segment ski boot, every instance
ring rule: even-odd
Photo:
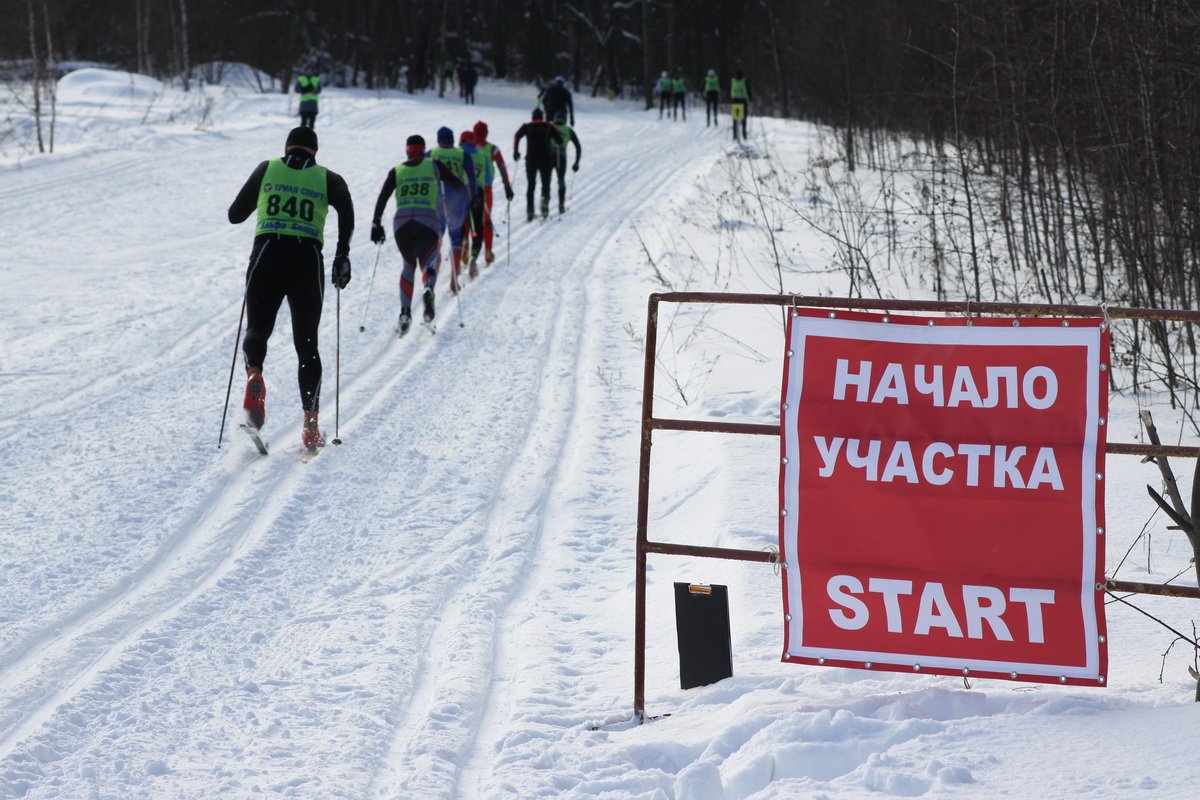
[[[468,276],[472,281],[478,277],[477,255],[473,255],[470,260],[468,267]]]
[[[543,197],[541,201],[540,206],[541,217],[544,219],[548,218],[549,210],[549,200],[547,197]]]
[[[243,406],[246,417],[246,425],[255,430],[260,430],[265,422],[265,402],[266,394],[265,383],[260,371],[255,369],[248,372]]]
[[[410,309],[402,309],[399,315],[397,329],[400,336],[404,336],[409,330],[411,325],[412,317]]]
[[[434,297],[434,292],[432,286],[427,286],[424,290],[422,295],[423,305],[423,318],[426,323],[432,322],[435,316]]]
[[[319,430],[317,411],[306,411],[304,423],[302,431],[302,439],[303,445],[307,448],[310,453],[326,445],[326,440]]]
[[[495,260],[495,255],[492,249],[489,248],[485,250],[485,266],[489,266],[493,264]]]

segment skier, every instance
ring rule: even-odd
[[[315,162],[319,139],[311,127],[296,127],[287,135],[283,158],[264,161],[255,168],[228,209],[229,222],[239,224],[257,210],[255,237],[247,271],[245,294],[246,326],[243,350],[247,379],[244,401],[247,425],[255,436],[265,423],[265,384],[262,373],[268,344],[282,300],[287,299],[291,313],[293,340],[298,359],[298,381],[304,416],[302,442],[311,451],[326,444],[318,423],[322,367],[318,346],[318,329],[322,311],[324,267],[322,254],[324,223],[330,205],[338,214],[338,237],[330,282],[340,291],[351,281],[349,247],[354,225],[354,211],[348,187],[342,177]]]
[[[318,96],[321,90],[319,76],[314,74],[314,69],[311,65],[305,67],[303,74],[297,77],[295,91],[300,95],[299,106],[300,125],[304,127],[315,128],[315,119],[318,113]]]
[[[552,119],[559,110],[567,113],[570,125],[575,126],[572,94],[566,87],[566,82],[564,76],[560,75],[555,77],[553,83],[542,92],[540,96],[542,109],[547,119]]]
[[[477,189],[472,159],[460,148],[455,146],[453,131],[447,127],[441,127],[437,134],[438,145],[431,150],[431,157],[448,168],[458,180],[459,186],[443,182],[442,202],[444,207],[443,211],[451,242],[451,259],[450,292],[455,295],[459,290],[458,278],[464,252],[463,233],[469,208]]]
[[[530,122],[523,123],[514,136],[514,161],[520,161],[520,140],[528,136],[528,152],[526,162],[527,190],[527,221],[534,221],[534,197],[536,178],[541,175],[541,215],[544,219],[548,216],[550,192],[550,178],[553,167],[553,155],[550,148],[552,143],[563,144],[562,136],[554,126],[544,120],[544,115],[541,109],[533,109]]]
[[[485,222],[484,196],[481,189],[473,195],[463,235],[469,237],[470,249],[470,258],[468,268],[469,278],[473,280],[478,276],[477,262],[479,254],[483,246],[483,233]],[[493,179],[491,164],[486,155],[477,148],[474,130],[460,132],[459,146],[471,159],[478,189]]]
[[[492,185],[498,168],[504,185],[506,200],[511,202],[514,194],[504,160],[499,147],[487,140],[489,129],[484,121],[477,121],[473,128],[477,147],[485,156],[485,161],[491,168],[485,175],[483,193],[486,221],[483,230],[485,265],[491,265],[495,259],[492,247],[494,239],[494,219],[492,215],[493,199]]]
[[[686,85],[682,75],[681,71],[677,71],[675,76],[672,81],[672,94],[673,98],[672,119],[676,118],[677,113],[681,112],[683,121],[686,121]]]
[[[423,320],[430,324],[435,318],[435,288],[441,260],[441,237],[446,224],[442,186],[466,188],[449,167],[427,156],[425,139],[419,135],[411,135],[406,140],[406,160],[389,171],[378,196],[372,222],[371,241],[379,245],[386,241],[386,233],[381,223],[382,215],[389,197],[394,196],[396,207],[393,219],[393,234],[403,262],[399,283],[401,308],[398,320],[398,332],[402,336],[408,332],[412,318],[411,310],[416,269],[419,264],[422,271]]]
[[[733,140],[738,141],[738,124],[741,123],[741,139],[747,138],[747,108],[751,98],[751,93],[748,81],[744,76],[741,70],[737,70],[731,80],[730,93],[730,100],[731,104],[730,113],[733,120]]]
[[[719,90],[719,81],[715,69],[709,69],[704,80],[704,93],[706,105],[706,128],[710,124],[718,127]]]
[[[453,87],[455,82],[455,75],[456,65],[454,59],[449,58],[442,64],[442,80],[439,92],[439,97],[444,96],[444,91],[447,84]]]
[[[672,82],[668,72],[663,71],[655,86],[655,92],[659,98],[659,119],[661,120],[667,110],[672,98]]]
[[[462,87],[462,95],[466,104],[475,104],[475,88],[478,81],[478,73],[473,64],[467,61],[460,75],[460,80]]]
[[[561,137],[561,143],[551,142],[550,147],[551,151],[554,156],[554,170],[556,175],[558,188],[558,206],[560,215],[565,213],[565,207],[566,185],[565,178],[567,159],[567,142],[573,143],[575,147],[575,159],[571,169],[574,173],[578,171],[581,154],[581,144],[575,132],[566,122],[566,114],[562,111],[558,111],[554,118],[554,125]]]

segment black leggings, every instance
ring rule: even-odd
[[[273,331],[279,309],[286,297],[291,312],[293,341],[298,359],[298,382],[303,409],[307,411],[318,411],[322,369],[318,346],[318,331],[323,305],[324,277],[322,251],[314,239],[269,234],[256,237],[247,272],[246,287],[246,331],[243,343],[244,364],[248,368],[263,368],[269,338]]]
[[[534,198],[536,177],[540,175],[542,187],[541,196],[548,205],[550,194],[550,181],[554,163],[548,158],[539,160],[535,163],[534,159],[527,157],[526,162],[527,190],[527,214],[534,215]]]

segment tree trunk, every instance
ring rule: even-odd
[[[37,47],[36,24],[36,16],[33,0],[28,0],[28,11],[31,59],[33,72],[32,81],[35,126],[36,130],[39,154],[45,152],[42,127],[41,92],[42,72],[42,63]]]

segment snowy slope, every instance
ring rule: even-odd
[[[325,371],[322,423],[346,442],[302,465],[295,366],[285,310],[272,339],[267,364],[269,457],[261,458],[231,426],[216,449],[252,225],[229,226],[224,212],[251,168],[279,152],[290,125],[289,99],[212,86],[188,97],[144,79],[89,70],[63,79],[58,152],[43,157],[8,151],[0,159],[0,212],[7,244],[0,285],[0,798],[198,798],[270,795],[315,798],[744,798],[900,796],[1185,796],[1200,728],[1181,669],[1191,658],[1178,644],[1160,685],[1159,660],[1171,637],[1132,611],[1111,608],[1112,686],[1090,691],[812,669],[780,664],[779,582],[765,565],[652,560],[649,712],[672,716],[639,726],[631,722],[633,549],[642,333],[646,293],[661,288],[649,258],[679,287],[769,291],[750,263],[763,257],[748,237],[735,248],[705,211],[706,188],[727,174],[726,131],[664,122],[631,107],[579,98],[578,130],[585,152],[563,219],[523,222],[524,165],[511,162],[511,134],[527,116],[529,90],[485,84],[473,109],[452,99],[330,90],[322,98],[320,161],[347,178],[358,212],[353,281],[340,298],[340,393],[335,407],[338,301],[330,290],[321,332]],[[394,339],[399,258],[390,242],[380,253],[366,238],[377,190],[411,134],[466,128],[482,117],[507,155],[519,195],[496,262],[455,301],[440,281],[439,332]],[[773,543],[774,443],[673,434],[656,447],[653,525],[662,538],[756,549]],[[682,311],[662,368],[678,382],[661,399],[681,415],[773,421],[779,381],[777,316],[762,311],[743,317],[713,315],[700,330]],[[732,587],[735,679],[680,693],[670,594],[672,580],[722,581]],[[1141,486],[1158,476],[1133,462],[1123,486],[1110,481],[1111,558],[1120,559],[1149,515]],[[798,162],[809,156],[811,127],[773,122],[757,127],[761,143]],[[1178,534],[1159,533],[1136,574],[1166,578],[1187,564]],[[1114,400],[1112,437],[1137,438],[1136,405]],[[1143,603],[1185,630],[1197,611],[1165,600]],[[792,292],[836,290],[836,280],[796,277]],[[380,257],[370,308],[365,303],[376,255]],[[801,260],[820,258],[803,238]]]

